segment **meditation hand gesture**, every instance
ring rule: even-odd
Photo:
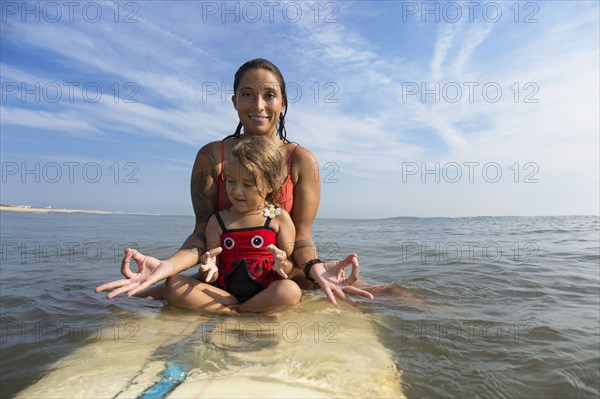
[[[130,297],[139,292],[149,287],[159,281],[169,277],[176,273],[174,265],[167,261],[161,261],[157,258],[146,256],[134,249],[127,247],[124,251],[126,256],[122,259],[121,272],[125,278],[104,284],[96,287],[95,292],[99,292],[108,290],[112,290],[107,296],[108,300],[118,295],[125,293]],[[131,258],[137,263],[138,267],[137,273],[132,273],[129,266]]]
[[[214,282],[218,276],[218,267],[216,263],[217,257],[222,251],[222,247],[218,247],[206,252],[202,255],[200,269],[199,267],[200,272],[205,273],[205,282],[210,283]]]
[[[276,247],[275,245],[271,244],[266,249],[273,254],[274,264],[272,270],[279,274],[283,279],[288,279],[288,275],[283,271],[290,268],[286,253],[282,250]]]
[[[372,300],[374,295],[351,285],[358,280],[359,272],[359,266],[356,254],[351,254],[342,260],[333,261],[322,263],[316,263],[310,271],[310,275],[321,287],[332,304],[338,306],[335,296],[354,306],[354,302],[345,294],[360,296]],[[351,275],[345,278],[345,269],[351,265],[352,267]]]

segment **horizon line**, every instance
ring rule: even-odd
[[[111,211],[83,209],[57,208],[49,207],[35,207],[27,205],[20,205],[0,204],[0,210],[5,211],[48,213],[82,213],[112,215],[127,215],[150,216],[161,216],[194,217],[194,214],[180,214],[137,212]],[[481,215],[459,216],[396,216],[377,218],[343,217],[318,217],[314,220],[380,220],[403,219],[426,219],[443,218],[447,219],[470,218],[505,217],[563,217],[586,216],[600,217],[600,214],[563,214],[541,215]]]

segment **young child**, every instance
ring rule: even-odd
[[[295,236],[295,228],[290,216],[286,211],[277,207],[273,200],[281,186],[282,164],[281,156],[275,144],[270,140],[261,136],[252,136],[241,141],[234,146],[225,166],[226,193],[231,205],[228,209],[216,213],[209,219],[206,230],[207,252],[203,255],[200,270],[207,283],[215,283],[217,287],[234,296],[238,303],[234,304],[225,301],[224,305],[229,305],[231,309],[242,311],[259,311],[281,306],[287,306],[299,303],[301,298],[301,291],[297,285],[288,278],[293,266],[287,259],[292,254]]]

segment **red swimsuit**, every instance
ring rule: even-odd
[[[272,271],[273,263],[273,255],[265,248],[271,244],[276,244],[276,233],[269,226],[271,219],[267,217],[264,226],[227,230],[218,211],[215,215],[223,232],[221,239],[222,252],[219,256],[219,276],[216,284],[221,288],[226,290],[236,297],[240,302],[244,302],[264,289],[273,282],[282,278],[276,272]]]

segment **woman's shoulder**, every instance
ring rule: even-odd
[[[290,143],[292,154],[292,162],[299,163],[311,162],[309,163],[316,162],[316,158],[312,152],[307,148],[295,143]]]
[[[200,147],[197,153],[196,158],[198,160],[201,158],[207,158],[211,159],[214,158],[217,153],[218,145],[219,141],[214,141],[203,145],[204,146]]]
[[[225,139],[221,140],[217,140],[209,142],[205,144],[201,147],[199,151],[202,152],[202,151],[209,152],[213,152],[217,151],[220,152],[223,145],[227,148],[230,144],[230,142],[235,140],[228,139]]]
[[[300,180],[301,176],[313,176],[315,173],[315,167],[318,172],[318,163],[317,159],[313,153],[305,147],[298,145],[294,146],[290,162],[290,174],[294,187]]]
[[[219,163],[223,157],[237,141],[235,138],[227,138],[229,139],[218,140],[207,143],[202,146],[198,151],[197,156],[197,160],[202,158],[211,160],[215,163]]]

